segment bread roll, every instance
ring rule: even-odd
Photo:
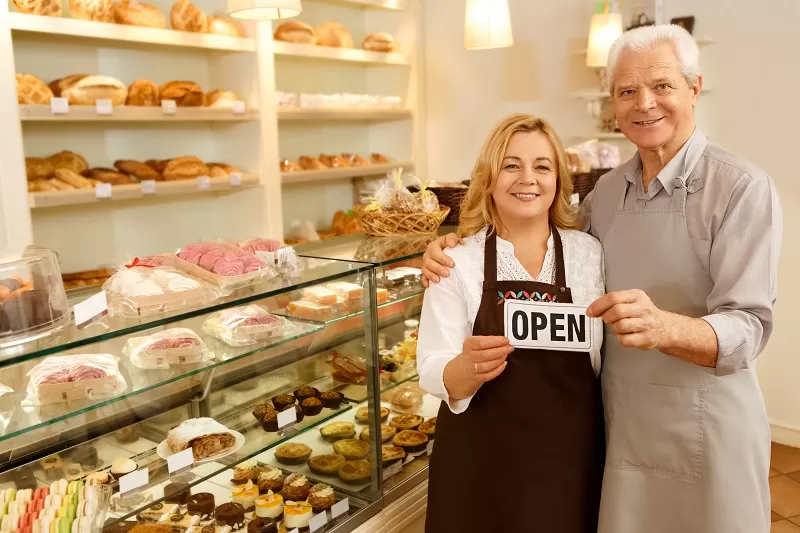
[[[159,89],[159,96],[160,100],[174,100],[179,107],[199,107],[204,105],[205,101],[205,94],[199,85],[190,81],[172,81],[162,85]]]
[[[27,181],[28,188],[28,192],[45,192],[58,190],[54,185],[49,182],[49,180],[41,179],[36,179],[38,180]]]
[[[74,152],[65,150],[52,155],[48,159],[55,169],[67,169],[77,174],[81,174],[89,168],[88,162],[80,155]]]
[[[80,80],[89,76],[88,74],[75,74],[59,79],[55,80],[49,84],[49,87],[53,93],[53,95],[57,97],[61,97],[64,90],[72,86]]]
[[[369,163],[362,157],[360,155],[347,153],[340,154],[348,163],[348,165],[353,167],[358,166],[365,166]]]
[[[202,10],[188,0],[178,0],[172,7],[170,13],[170,18],[172,26],[175,30],[203,33],[208,33],[208,18]]]
[[[134,182],[128,175],[118,172],[113,169],[98,167],[90,169],[83,173],[84,177],[99,181],[103,183],[109,183],[113,185],[129,184]]]
[[[192,179],[197,177],[209,175],[209,168],[204,162],[197,158],[192,156],[185,156],[176,158],[170,161],[163,170],[163,178],[166,180],[173,180]]]
[[[159,87],[153,81],[141,79],[133,82],[128,89],[128,93],[125,104],[129,106],[160,106]]]
[[[205,106],[220,109],[231,109],[236,101],[240,101],[238,97],[235,93],[225,90],[217,89],[212,91],[205,96]]]
[[[316,159],[306,156],[302,156],[297,160],[303,170],[322,170],[328,168],[325,164]]]
[[[350,166],[347,160],[340,156],[321,154],[319,158],[320,162],[331,168],[337,168],[348,167]]]
[[[60,17],[62,14],[62,5],[61,0],[13,0],[13,2],[18,11],[22,13],[56,17]]]
[[[395,51],[394,40],[391,34],[382,32],[370,33],[365,37],[362,43],[362,48],[366,50],[388,53]]]
[[[209,175],[212,177],[221,177],[225,178],[229,177],[233,173],[241,173],[240,169],[237,167],[223,163],[208,163],[209,171]]]
[[[351,35],[347,29],[341,24],[337,22],[329,21],[321,24],[316,28],[317,44],[323,46],[342,48],[353,48],[353,40]]]
[[[145,161],[145,164],[152,168],[161,175],[166,167],[170,160],[156,160],[152,159]]]
[[[28,74],[16,74],[16,84],[18,104],[34,104],[41,105],[50,104],[53,94],[50,88],[41,80],[35,76]]]
[[[114,162],[114,166],[121,172],[133,176],[141,181],[148,180],[153,180],[160,181],[162,178],[159,172],[147,164],[132,160],[118,160]]]
[[[96,101],[100,99],[106,99],[111,100],[113,106],[120,106],[124,104],[127,96],[127,88],[120,80],[106,76],[88,76],[78,81],[70,87],[63,90],[62,95],[67,98],[71,105],[95,105]]]
[[[384,155],[379,153],[372,153],[370,157],[372,164],[387,164],[392,163],[390,159]]]
[[[79,189],[82,188],[92,188],[93,186],[91,182],[86,178],[66,168],[57,168],[54,172],[55,178],[72,186]]]
[[[316,44],[316,35],[313,27],[305,23],[294,21],[289,21],[279,25],[274,34],[274,39],[281,41],[304,44]]]
[[[25,159],[26,169],[26,174],[27,180],[46,179],[51,177],[55,169],[52,163],[46,158],[28,157]]]
[[[291,172],[301,170],[301,167],[296,163],[287,159],[285,159],[280,161],[280,168],[281,172]]]
[[[224,163],[216,162],[212,162],[208,163],[209,168],[213,166],[215,167],[219,167],[223,169],[229,173],[241,173],[241,170],[237,166]]]
[[[56,178],[52,178],[47,182],[51,185],[57,190],[74,190],[77,188],[72,185],[62,181]]]
[[[209,18],[209,25],[208,32],[212,34],[235,37],[247,37],[243,27],[236,21],[229,18],[218,16],[213,16]]]
[[[69,0],[71,18],[104,22],[112,22],[114,7],[113,0]]]
[[[123,0],[115,5],[113,13],[114,21],[119,24],[156,28],[166,28],[166,23],[165,16],[153,5],[135,0]]]

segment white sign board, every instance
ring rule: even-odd
[[[586,315],[586,306],[571,304],[548,303],[514,300],[506,300],[504,307],[504,332],[512,346],[521,348],[569,351],[590,351],[592,322]]]

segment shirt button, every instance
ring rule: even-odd
[[[639,206],[641,208],[645,208],[646,206],[646,201],[640,201]]]

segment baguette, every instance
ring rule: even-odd
[[[58,190],[74,190],[77,188],[73,186],[56,178],[51,178],[48,182]]]
[[[89,180],[69,169],[65,168],[57,168],[54,172],[55,178],[76,188],[92,188],[93,186]]]

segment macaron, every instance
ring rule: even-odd
[[[58,528],[57,533],[71,533],[72,524],[74,520],[69,518],[63,518],[58,521]]]
[[[60,479],[59,482],[59,494],[64,495],[66,495],[69,482],[65,479]]]
[[[18,501],[23,501],[28,502],[32,500],[32,493],[33,493],[32,489],[23,489],[19,491],[18,492],[16,499]]]
[[[17,492],[15,488],[10,488],[5,491],[4,490],[3,497],[4,501],[7,502],[14,501],[16,497]]]
[[[66,517],[70,519],[70,520],[74,520],[76,517],[77,506],[75,504],[71,504],[67,509]]]
[[[8,529],[12,531],[17,529],[19,522],[19,515],[15,514],[9,514],[4,516],[0,522],[0,527],[5,530]]]
[[[21,516],[27,513],[29,504],[26,500],[18,500],[11,503],[14,508],[14,513],[15,513]]]

